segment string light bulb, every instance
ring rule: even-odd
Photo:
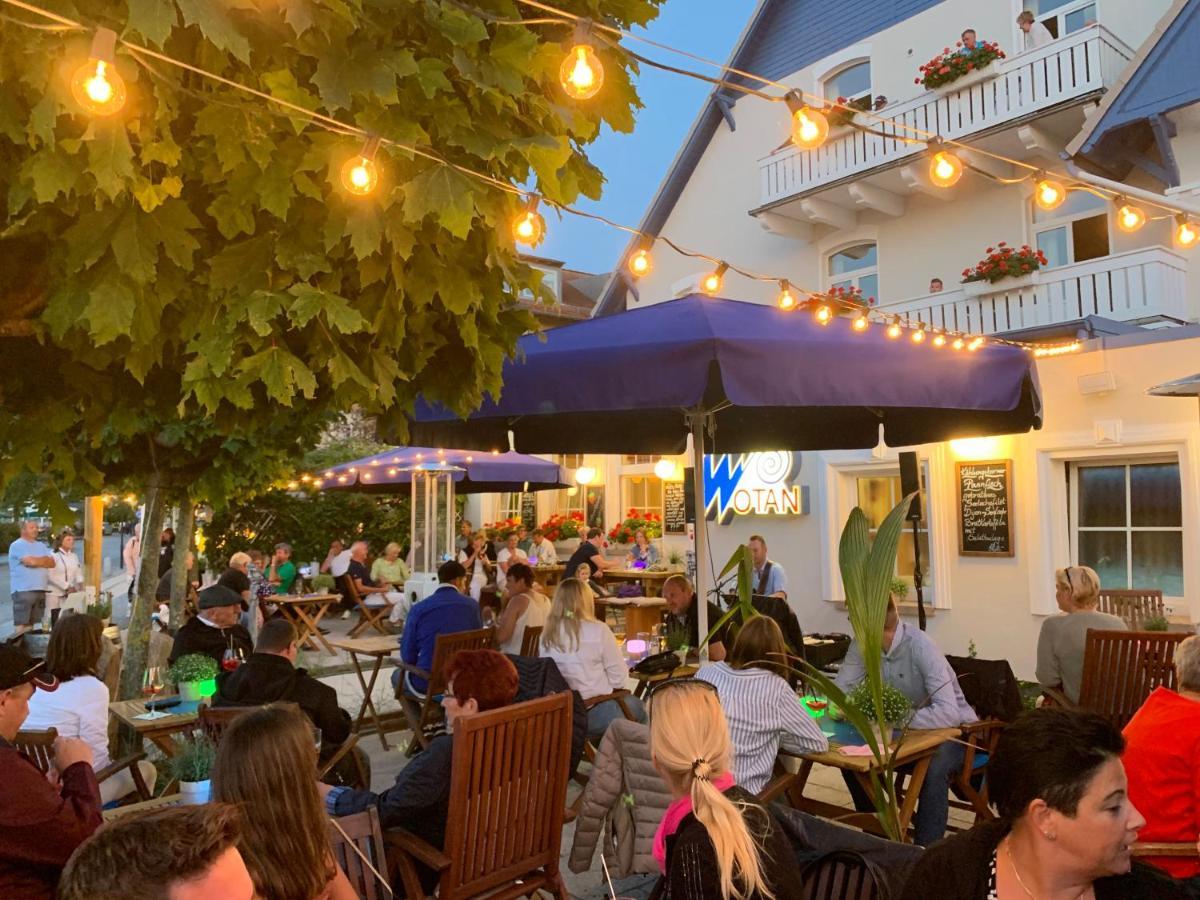
[[[957,336],[951,345],[953,350],[960,351],[965,347],[965,341],[961,336]]]
[[[916,344],[920,344],[924,342],[926,337],[925,327],[923,323],[918,323],[918,327],[911,332],[911,341]]]
[[[791,140],[798,148],[811,150],[818,147],[826,140],[829,130],[829,123],[825,114],[805,104],[800,92],[792,91],[785,96],[785,102],[792,116]]]
[[[929,176],[932,183],[938,187],[949,188],[958,182],[963,173],[963,162],[953,154],[947,151],[938,151],[930,162]]]
[[[591,44],[590,33],[590,20],[578,20],[571,49],[560,67],[560,79],[563,89],[570,98],[577,100],[586,100],[596,95],[600,90],[604,81],[604,69]]]
[[[650,273],[653,268],[653,261],[650,253],[648,249],[643,248],[636,251],[630,259],[628,264],[631,274],[636,278],[642,277]]]
[[[514,238],[517,242],[531,246],[535,246],[541,242],[545,234],[545,220],[537,210],[539,198],[533,195],[529,200],[525,208],[514,220],[512,231]]]
[[[1174,232],[1174,244],[1181,249],[1190,249],[1195,246],[1200,238],[1200,226],[1181,215],[1177,218],[1177,223]]]
[[[796,308],[797,304],[797,300],[791,289],[789,282],[785,280],[780,280],[780,292],[777,298],[777,305],[779,309],[786,311],[790,311]]]
[[[1067,196],[1067,190],[1061,183],[1044,177],[1036,183],[1034,197],[1039,208],[1048,211],[1056,209],[1064,202]]]
[[[897,339],[901,336],[902,332],[899,316],[894,316],[892,321],[886,331],[888,338],[893,339]]]
[[[823,326],[827,326],[832,321],[833,315],[832,309],[828,305],[822,304],[817,306],[814,312],[814,317],[818,323]]]
[[[935,334],[931,342],[934,347],[939,349],[945,346],[946,342],[946,337],[944,333],[938,330]]]
[[[852,321],[852,326],[853,330],[860,332],[866,331],[870,324],[869,318],[866,312],[863,311],[858,313]]]
[[[343,164],[340,174],[343,187],[354,196],[367,196],[376,189],[379,179],[379,170],[375,159],[380,143],[378,137],[368,137],[360,153],[351,157]]]
[[[116,33],[110,29],[98,28],[95,33],[88,61],[76,70],[71,81],[71,90],[74,100],[85,111],[96,116],[108,116],[117,113],[124,107],[127,97],[125,85],[114,64]]]
[[[1141,208],[1126,203],[1119,208],[1117,214],[1117,225],[1123,232],[1130,233],[1136,232],[1146,224],[1146,214]]]
[[[723,284],[723,278],[725,273],[729,268],[728,264],[721,262],[714,271],[710,272],[703,280],[701,284],[702,290],[707,294],[711,296],[716,296],[720,291]]]
[[[985,343],[985,339],[982,337],[976,337],[971,340],[967,346],[968,351],[973,352],[983,347]]]

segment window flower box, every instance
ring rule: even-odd
[[[1025,244],[1019,248],[1010,247],[1002,241],[995,246],[987,248],[985,257],[973,267],[964,269],[962,273],[962,289],[965,297],[975,297],[1020,289],[1036,283],[1039,269],[1048,263],[1044,253]]]
[[[1000,74],[998,70],[990,65],[981,69],[975,69],[955,80],[931,89],[936,93],[942,96],[966,89],[976,84],[990,80]]]
[[[992,65],[994,61],[1006,58],[1005,54],[996,43],[983,41],[978,43],[974,50],[966,50],[959,41],[955,50],[947,46],[941,53],[919,68],[920,73],[913,81],[929,90],[941,93],[958,90],[998,74]]]
[[[983,281],[968,282],[961,285],[965,297],[971,298],[1019,290],[1030,287],[1038,282],[1039,276],[1035,270],[1021,276],[1005,278],[995,282]]]

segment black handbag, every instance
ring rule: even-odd
[[[633,667],[632,671],[637,674],[645,676],[652,676],[672,673],[679,665],[679,659],[675,651],[665,651],[646,657]]]

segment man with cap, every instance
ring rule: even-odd
[[[55,690],[58,680],[44,673],[44,660],[31,658],[23,649],[10,645],[0,645],[0,866],[0,897],[46,900],[53,898],[59,874],[73,852],[102,822],[100,792],[92,766],[94,756],[85,740],[60,737],[55,742],[53,764],[58,784],[53,784],[13,743],[29,712],[29,700],[35,690]]]
[[[198,599],[199,613],[178,629],[169,658],[169,664],[173,665],[177,659],[185,655],[198,653],[209,656],[220,665],[227,650],[233,650],[240,660],[248,658],[253,650],[253,642],[248,631],[239,621],[246,604],[239,593],[221,584],[215,584],[200,592]]]

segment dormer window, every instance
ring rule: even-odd
[[[853,101],[871,97],[872,88],[870,60],[858,60],[837,70],[823,81],[823,93],[827,101],[842,97],[849,101]]]

